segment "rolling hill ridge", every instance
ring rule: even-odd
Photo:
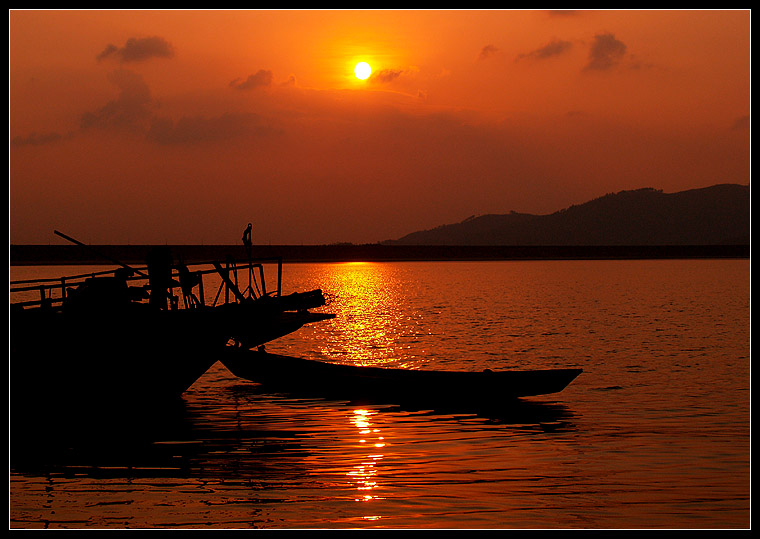
[[[538,215],[512,212],[508,214],[492,214],[469,218],[459,223],[440,226],[430,230],[414,232],[395,240],[382,242],[387,245],[510,245],[521,246],[534,245],[555,246],[642,245],[748,245],[750,241],[750,185],[720,184],[709,187],[670,193],[651,188],[623,191],[605,196],[546,215]]]

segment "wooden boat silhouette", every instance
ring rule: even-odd
[[[177,398],[216,362],[220,353],[230,344],[245,348],[254,347],[298,330],[304,325],[332,318],[334,314],[309,311],[325,305],[326,299],[321,289],[282,295],[282,258],[193,264],[207,268],[193,271],[185,264],[172,264],[165,249],[160,248],[144,268],[134,268],[119,262],[120,268],[103,272],[44,280],[11,282],[10,329],[10,386],[11,408],[16,410],[51,409],[62,406],[74,406],[79,409],[119,407],[125,409],[151,406],[157,402]],[[204,294],[204,277],[214,273],[222,281],[213,304],[207,304]],[[276,266],[277,280],[275,291],[266,291],[264,264]],[[241,293],[238,284],[241,271],[249,276],[249,287]],[[24,295],[28,299],[13,302],[14,297]],[[28,300],[29,294],[37,294],[38,298]]]
[[[336,364],[258,351],[229,349],[219,358],[227,369],[238,377],[261,384],[269,390],[300,395],[344,399],[353,401],[395,404],[418,403],[434,405],[466,403],[470,404],[504,402],[521,397],[551,394],[562,391],[581,373],[583,369],[566,369],[483,371],[461,371],[417,370]]]

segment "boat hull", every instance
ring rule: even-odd
[[[268,389],[302,395],[344,399],[360,402],[404,403],[409,402],[452,403],[507,400],[530,396],[552,394],[563,390],[581,373],[582,369],[565,369],[467,372],[457,371],[433,371],[339,365],[263,352],[226,349],[219,359],[227,369],[238,377],[261,384]]]
[[[230,339],[238,338],[250,346],[262,344],[297,330],[306,324],[332,316],[307,312],[279,312],[233,304],[215,308],[183,309],[169,311],[152,309],[149,305],[135,304],[122,309],[65,313],[40,309],[17,312],[11,317],[10,346],[10,401],[12,409],[57,408],[64,406],[82,409],[93,406],[105,409],[130,409],[153,406],[157,403],[177,399],[216,362]]]
[[[65,407],[79,410],[91,407],[111,410],[153,406],[158,402],[176,399],[217,361],[214,352],[222,349],[225,343],[198,332],[177,333],[182,321],[168,316],[164,311],[137,313],[129,309],[129,313],[105,312],[98,316],[35,312],[19,314],[11,318],[10,355],[10,405],[12,410],[53,409]]]

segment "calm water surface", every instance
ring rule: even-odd
[[[269,344],[267,350],[340,363],[427,369],[464,370],[581,367],[585,372],[558,395],[529,398],[520,409],[465,413],[454,410],[410,410],[391,405],[360,407],[344,402],[269,394],[259,385],[235,378],[218,362],[185,393],[181,407],[151,418],[150,435],[140,436],[135,426],[111,426],[122,438],[92,436],[40,457],[13,460],[10,478],[10,527],[323,528],[376,527],[433,528],[747,528],[750,524],[750,265],[748,260],[649,261],[425,262],[393,263],[297,264],[284,267],[284,292],[321,288],[333,297],[326,310],[339,316]],[[83,268],[13,268],[11,279],[83,273]],[[217,284],[206,284],[206,296],[213,302]]]

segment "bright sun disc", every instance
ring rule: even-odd
[[[367,79],[371,73],[371,68],[369,64],[365,62],[359,62],[355,67],[354,73],[357,78],[363,80]]]

